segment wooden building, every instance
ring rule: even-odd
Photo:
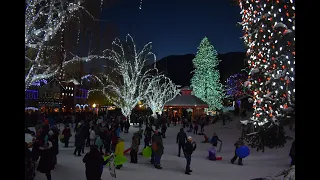
[[[166,103],[164,108],[167,113],[172,115],[176,115],[183,116],[187,111],[187,113],[191,113],[193,118],[194,119],[205,114],[204,108],[208,108],[208,104],[203,101],[192,94],[192,89],[187,86],[181,89],[181,95],[176,96],[175,98],[170,101]]]

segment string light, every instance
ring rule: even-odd
[[[165,103],[171,100],[177,96],[180,92],[180,89],[168,78],[163,75],[159,75],[159,76],[154,77],[159,79],[158,80],[153,82],[151,87],[151,91],[145,95],[144,99],[145,103],[149,106],[155,116],[157,111],[160,115],[162,113]]]
[[[219,110],[223,108],[223,103],[222,101],[225,96],[223,91],[224,91],[223,85],[220,82],[220,74],[217,68],[220,61],[217,57],[218,53],[214,48],[209,41],[207,37],[202,39],[202,40],[198,48],[198,51],[195,58],[192,60],[195,68],[193,76],[191,80],[191,86],[195,95],[196,96],[205,102],[209,105],[209,110]]]
[[[43,79],[47,79],[54,76],[62,70],[60,69],[67,66],[65,65],[81,61],[87,61],[93,59],[94,56],[83,58],[74,58],[68,59],[65,52],[62,53],[62,60],[59,62],[53,62],[58,51],[64,51],[63,41],[58,45],[54,44],[54,40],[58,38],[59,35],[63,34],[67,24],[73,19],[78,17],[83,12],[95,20],[93,16],[81,5],[85,2],[82,0],[75,0],[73,3],[66,0],[26,0],[25,21],[25,57],[26,63],[25,90],[30,87],[33,83]],[[79,34],[80,29],[78,29],[78,36]]]
[[[140,0],[139,8],[141,11],[142,7],[143,0]]]
[[[151,92],[153,83],[154,83],[160,79],[152,77],[152,72],[157,71],[155,67],[156,58],[155,54],[151,52],[152,48],[152,43],[150,42],[146,44],[140,52],[136,52],[136,46],[132,37],[128,34],[124,43],[121,43],[120,39],[116,38],[112,44],[112,49],[108,49],[104,51],[106,58],[112,61],[114,65],[110,71],[110,75],[103,74],[99,76],[91,75],[86,75],[81,79],[91,79],[95,80],[99,83],[100,87],[98,88],[89,90],[89,94],[95,91],[101,91],[113,104],[121,109],[122,114],[130,120],[130,116],[132,111],[138,103],[140,101],[144,99],[145,95]],[[154,66],[147,69],[145,68],[148,62],[154,62]]]
[[[295,11],[293,0],[283,0],[279,1],[265,0],[239,0],[239,4],[241,9],[242,21],[241,23],[244,34],[243,39],[248,48],[247,54],[250,59],[247,64],[251,70],[249,76],[252,82],[251,87],[254,92],[254,98],[253,106],[254,110],[252,120],[254,124],[264,128],[274,128],[268,124],[278,124],[278,117],[284,117],[290,106],[294,107],[294,93],[288,93],[293,91],[295,84],[291,79],[295,76],[294,68],[295,56],[295,31],[294,27]],[[271,147],[274,145],[268,144],[264,144]]]

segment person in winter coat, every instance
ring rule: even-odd
[[[138,154],[140,143],[140,139],[141,139],[139,134],[137,133],[135,133],[132,138],[131,149],[130,151],[131,163],[137,163],[138,161]]]
[[[90,138],[90,145],[94,145],[95,144],[96,134],[94,130],[94,127],[91,127],[89,138]]]
[[[95,147],[96,145],[101,154],[103,154],[102,147],[103,149],[103,141],[101,137],[102,136],[97,135],[99,136],[97,137],[95,143]]]
[[[111,135],[112,133],[111,138],[111,150],[114,151],[118,140],[118,136],[117,136],[115,131],[112,131]]]
[[[153,161],[154,167],[158,169],[162,169],[161,164],[161,158],[164,151],[164,148],[161,136],[159,135],[157,129],[152,137],[152,151]]]
[[[35,176],[35,163],[33,161],[32,152],[29,150],[28,145],[25,141],[25,180],[33,180]]]
[[[187,136],[186,133],[185,133],[183,128],[180,128],[180,131],[177,135],[176,142],[178,145],[178,157],[180,157],[180,153],[182,147],[182,150],[187,140]]]
[[[117,138],[118,137],[120,137],[120,126],[117,124],[115,128]]]
[[[238,157],[236,153],[237,148],[242,147],[240,146],[244,146],[244,143],[241,138],[233,145],[236,147],[235,151],[235,155],[231,160],[232,165],[236,160]],[[242,158],[239,157],[238,164],[238,165],[242,165],[240,166],[244,165],[242,163]]]
[[[85,122],[83,128],[83,132],[84,130],[83,134],[84,132],[85,142],[86,142],[82,149],[84,150],[85,145],[86,147],[90,147],[90,126],[89,122]],[[83,151],[82,153],[84,153]]]
[[[51,142],[53,146],[52,148],[53,158],[53,162],[55,166],[57,163],[57,156],[59,153],[58,137],[57,135],[53,133],[54,132],[50,130],[48,134],[49,134],[48,142],[49,141]]]
[[[124,142],[119,136],[118,142],[116,146],[115,153],[116,156],[123,156],[124,152]],[[118,166],[117,164],[116,169],[120,169],[122,166],[122,164],[119,165]]]
[[[163,138],[167,137],[165,135],[167,128],[165,123],[163,123],[161,127],[161,132],[162,138]]]
[[[126,120],[124,124],[125,128],[125,132],[123,133],[128,133],[130,126],[129,120]]]
[[[199,123],[195,122],[194,127],[194,132],[193,132],[196,136],[198,133],[198,124]]]
[[[85,138],[83,133],[84,132],[80,130],[76,133],[75,138],[75,149],[73,154],[76,155],[77,152],[77,156],[81,156],[81,151],[85,144]]]
[[[219,140],[220,144],[222,142],[219,138],[216,133],[214,133],[210,141],[210,142],[214,148],[216,148]]]
[[[69,127],[70,126],[66,126],[64,130],[63,129],[62,134],[64,137],[64,142],[65,146],[63,147],[68,148],[69,140],[71,136],[71,131]]]
[[[101,180],[102,171],[103,171],[104,160],[99,151],[97,147],[97,146],[94,145],[90,147],[90,151],[84,156],[83,161],[85,163],[85,167],[86,179],[89,180]]]
[[[295,140],[294,140],[291,147],[289,155],[291,158],[291,166],[295,165]]]
[[[201,128],[200,132],[204,133],[202,132],[204,132],[205,122],[203,119],[201,123]]]
[[[51,142],[49,140],[44,146],[40,147],[40,158],[39,163],[37,169],[39,172],[44,173],[45,173],[47,180],[51,180],[51,170],[55,169],[54,168],[53,157],[54,156],[53,153],[52,148],[53,146]]]
[[[191,156],[194,150],[195,152],[196,148],[196,143],[194,142],[193,141],[191,136],[190,135],[187,139],[187,141],[184,146],[184,152],[187,163],[186,165],[185,174],[190,175],[190,171],[191,173],[192,171],[190,168],[191,160]]]
[[[109,153],[110,152],[111,140],[111,136],[109,131],[108,129],[105,133],[105,138],[103,140],[105,151],[105,153]]]

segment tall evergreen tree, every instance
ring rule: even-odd
[[[220,72],[216,69],[220,61],[217,57],[218,53],[214,48],[209,41],[207,37],[204,37],[201,42],[197,52],[196,56],[193,60],[193,64],[195,69],[193,72],[194,74],[191,80],[191,86],[195,95],[196,96],[207,103],[209,106],[209,110],[219,110],[223,108],[223,104],[222,101],[224,97],[223,86],[220,82]]]

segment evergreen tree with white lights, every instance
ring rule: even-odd
[[[196,56],[193,60],[193,64],[195,69],[194,74],[191,80],[191,86],[195,95],[196,96],[205,102],[209,105],[209,110],[219,110],[223,108],[223,103],[222,101],[224,97],[224,90],[223,86],[220,82],[220,72],[216,69],[220,61],[217,57],[218,53],[214,48],[209,41],[207,37],[202,39],[202,40],[198,49]]]
[[[246,137],[252,147],[257,147],[257,150],[264,149],[264,147],[274,148],[281,147],[286,143],[286,136],[282,126],[280,126],[280,121],[285,118],[287,114],[292,112],[294,108],[295,86],[294,82],[295,70],[295,8],[293,0],[239,0],[239,4],[241,9],[242,19],[241,23],[244,33],[243,39],[248,48],[247,53],[250,72],[248,79],[245,85],[250,87],[254,91],[253,104],[254,111],[251,120],[255,127],[255,131]]]

